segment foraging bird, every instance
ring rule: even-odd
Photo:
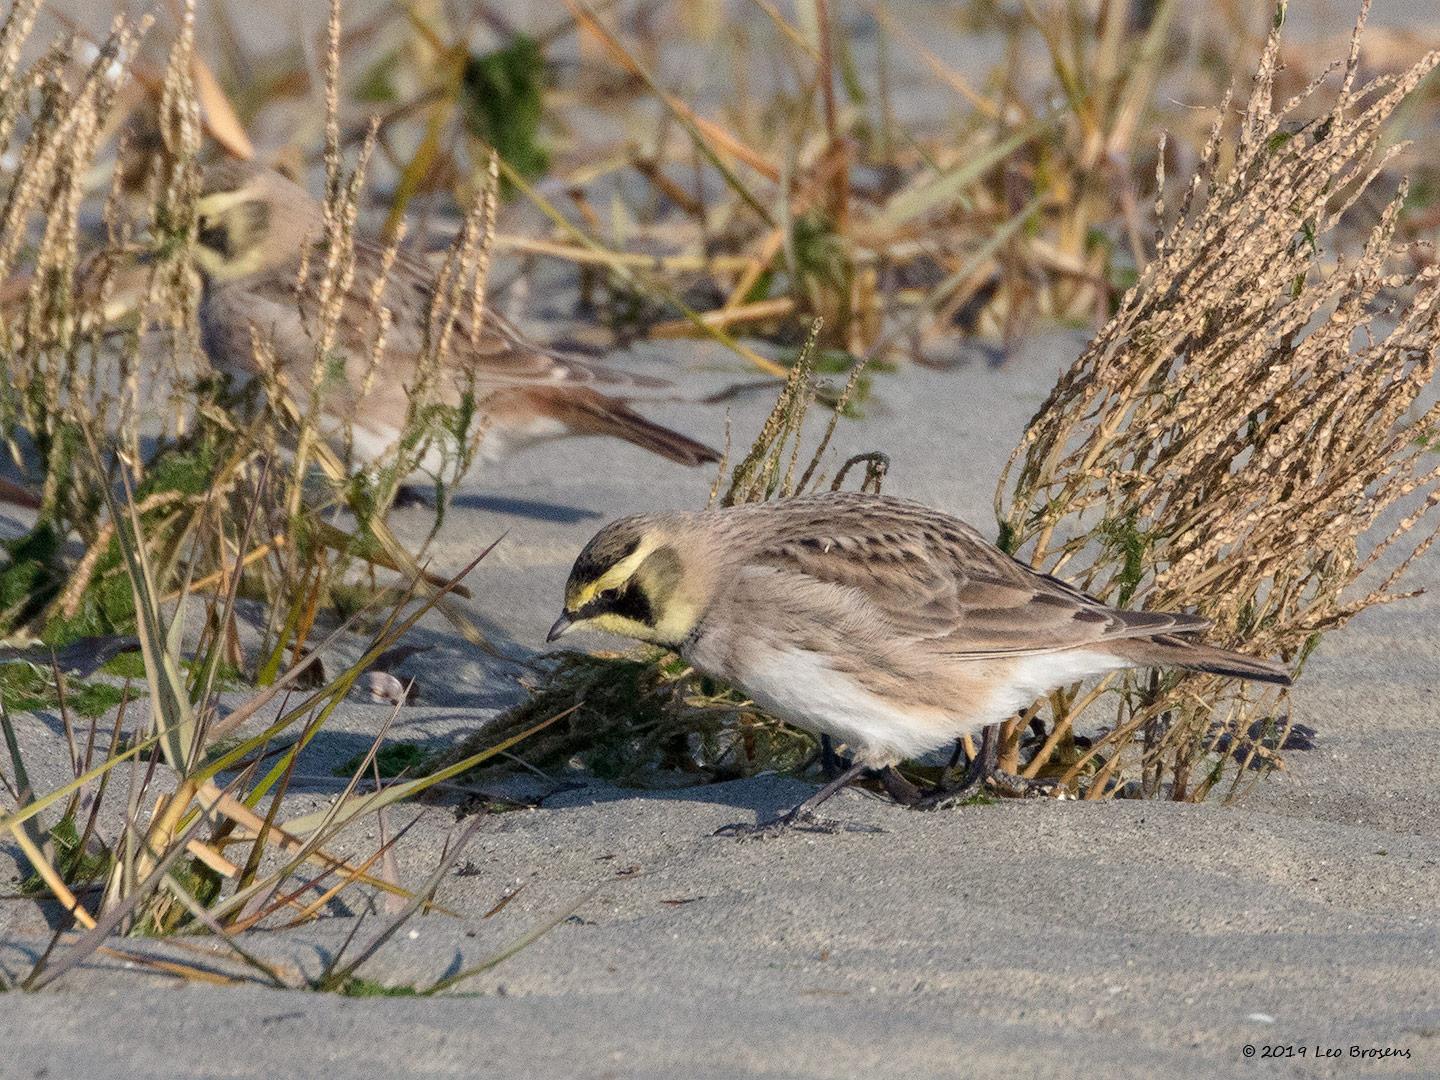
[[[205,284],[199,315],[203,342],[212,364],[242,386],[261,372],[255,334],[274,352],[275,366],[300,409],[306,411],[317,349],[313,339],[325,266],[322,207],[304,189],[274,171],[249,163],[225,163],[206,170],[197,204],[198,235],[195,259]],[[719,460],[711,448],[644,418],[623,401],[596,388],[657,388],[668,384],[620,373],[530,344],[501,316],[488,310],[477,328],[464,310],[459,313],[436,392],[439,402],[455,408],[468,391],[475,403],[476,422],[486,425],[477,457],[493,461],[520,447],[561,437],[599,435],[620,438],[673,461],[691,466]],[[325,437],[338,441],[349,428],[352,458],[362,468],[383,459],[401,439],[411,392],[429,335],[436,274],[426,263],[401,251],[386,272],[384,248],[359,236],[354,243],[355,265],[337,325],[338,372],[327,372],[322,408]],[[391,317],[384,353],[371,372],[371,344],[378,332],[375,296]],[[442,447],[432,446],[416,471],[437,475],[446,462]],[[302,268],[311,280],[297,288]],[[301,249],[312,244],[307,264]]]
[[[674,648],[691,665],[740,689],[764,709],[805,729],[841,740],[853,750],[853,765],[814,796],[764,827],[730,827],[732,831],[778,831],[810,815],[828,796],[867,772],[876,772],[896,799],[914,803],[919,793],[893,767],[1014,715],[1046,692],[1104,672],[1133,667],[1172,667],[1285,685],[1291,680],[1282,666],[1204,644],[1193,637],[1211,625],[1195,615],[1117,610],[1017,561],[956,518],[912,501],[844,491],[711,510],[625,517],[606,526],[583,548],[568,578],[562,614],[549,632],[549,641],[584,626]]]

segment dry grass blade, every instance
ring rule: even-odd
[[[643,291],[654,292],[679,311],[699,332],[743,357],[760,371],[782,377],[787,373],[785,368],[729,335],[722,327],[708,323],[682,299],[673,288],[653,276],[642,276],[641,269],[628,264],[623,257],[611,258],[612,253],[572,223],[547,199],[503,160],[498,164],[505,177],[528,199],[560,228],[588,250],[605,258],[607,267],[621,279]]]
[[[867,227],[882,235],[932,212],[951,213],[960,194],[1030,141],[1043,135],[1060,121],[1062,114],[1056,111],[1023,124],[975,157],[959,163],[953,168],[919,186],[902,190],[867,223]]]
[[[391,785],[375,792],[353,797],[346,803],[338,804],[332,816],[329,811],[304,815],[286,822],[286,828],[303,835],[319,828],[328,819],[336,827],[358,816],[372,812],[420,794],[432,787],[483,764],[567,717],[575,707],[552,715],[510,736],[497,740],[480,750],[460,756],[424,777]]]
[[[565,0],[577,23],[599,40],[607,51],[621,66],[644,82],[660,99],[691,136],[697,146],[720,172],[729,186],[770,226],[774,225],[769,209],[751,192],[719,156],[725,154],[745,163],[772,182],[780,180],[780,170],[721,127],[696,115],[685,103],[662,89],[643,63],[633,56],[612,32],[601,23],[592,7],[583,0]]]
[[[143,900],[154,895],[164,877],[185,850],[185,844],[196,836],[205,821],[204,817],[197,817],[180,838],[181,842],[173,844],[150,871],[147,877],[121,901],[108,908],[94,926],[87,931],[58,962],[32,971],[23,984],[24,988],[31,991],[41,990],[89,956],[104,943]]]
[[[27,833],[23,825],[15,825],[10,829],[16,844],[65,912],[70,915],[84,928],[93,929],[96,925],[94,918],[79,902],[50,861]]]
[[[423,903],[429,901],[450,869],[458,859],[485,818],[477,816],[467,824],[454,844],[448,846],[428,881],[392,919],[388,925],[363,948],[358,956],[343,966],[339,966],[339,955],[333,959],[330,968],[320,980],[317,989],[334,990],[339,988],[415,914]]]
[[[438,980],[421,992],[422,996],[431,996],[452,988],[462,982],[493,969],[537,941],[572,916],[589,901],[595,897],[606,882],[602,882],[579,897],[575,901],[556,912],[492,956],[474,965],[464,968]]]

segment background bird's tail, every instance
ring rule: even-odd
[[[38,509],[43,505],[40,497],[25,487],[0,477],[0,501],[31,509]]]
[[[1282,665],[1167,634],[1146,638],[1136,638],[1115,642],[1111,647],[1115,654],[1137,666],[1156,667],[1172,667],[1285,686],[1292,685],[1291,676]]]
[[[720,455],[714,450],[677,432],[649,420],[618,399],[584,388],[566,388],[561,392],[551,395],[548,411],[551,416],[560,421],[575,435],[593,435],[617,437],[680,464],[695,466],[720,461]]]

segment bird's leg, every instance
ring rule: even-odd
[[[713,835],[720,836],[734,836],[743,838],[776,836],[801,823],[806,823],[823,831],[835,831],[840,826],[816,820],[814,810],[839,791],[872,769],[864,763],[855,763],[812,795],[784,814],[770,821],[756,824],[736,823],[719,828]]]
[[[917,786],[907,779],[892,765],[886,765],[880,772],[880,780],[886,791],[901,806],[916,806],[925,796]]]
[[[822,771],[828,781],[838,776],[853,764],[853,759],[841,756],[835,752],[833,740],[829,736],[822,734],[820,738],[820,756]]]
[[[998,763],[1000,734],[998,725],[989,725],[982,732],[981,745],[976,757],[968,767],[961,787],[979,789],[996,770]]]
[[[998,724],[984,728],[980,750],[976,757],[970,764],[960,785],[950,789],[939,789],[924,796],[911,805],[916,809],[936,809],[954,806],[983,791],[987,783],[991,783],[1000,793],[1010,797],[1020,797],[1055,794],[1056,786],[1053,782],[1030,780],[999,770],[997,766],[999,745]]]
[[[937,780],[931,794],[936,794],[946,790],[945,782],[961,761],[964,750],[965,743],[963,738],[957,738],[950,759]]]
[[[998,758],[998,746],[997,727],[993,725],[984,728],[980,748],[975,759],[971,761],[959,786],[949,789],[941,788],[924,796],[911,805],[916,809],[936,809],[957,804],[983,790],[985,783],[995,771]],[[960,745],[958,741],[951,768],[955,764],[960,752]]]

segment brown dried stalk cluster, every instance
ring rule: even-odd
[[[710,503],[731,506],[793,496],[821,489],[825,479],[820,471],[835,430],[864,374],[864,363],[855,365],[835,399],[824,431],[798,480],[796,474],[801,459],[805,421],[820,389],[815,380],[814,356],[823,324],[817,318],[780,391],[775,404],[744,458],[733,469],[729,486],[722,497],[719,490],[726,469],[723,462],[711,494]],[[840,487],[851,467],[862,460],[867,462],[867,473],[861,488],[878,491],[888,460],[880,453],[857,455],[843,465],[832,482],[832,490]]]
[[[104,357],[105,309],[116,302],[122,284],[134,305],[148,301],[158,321],[165,321],[164,292],[174,260],[159,260],[145,280],[119,280],[114,258],[97,256],[82,259],[79,220],[89,172],[107,129],[120,81],[114,72],[131,59],[147,26],[117,21],[114,32],[87,68],[75,70],[73,41],[59,41],[26,70],[19,69],[21,50],[40,5],[18,4],[0,30],[0,147],[10,147],[18,128],[23,133],[0,215],[0,281],[5,281],[5,309],[0,321],[0,351],[8,358],[5,394],[0,395],[0,422],[15,457],[21,457],[15,437],[24,430],[44,462],[43,497],[46,512],[64,525],[85,526],[97,509],[71,480],[77,456],[85,451],[76,422],[86,418],[128,434],[126,445],[135,445],[135,367],[127,362],[116,373]],[[104,211],[105,228],[118,254],[128,235],[128,223],[118,192],[113,190]],[[28,264],[23,274],[12,276],[22,256]],[[172,188],[159,177],[163,201]]]
[[[1147,6],[1081,3],[940,5],[931,10],[894,10],[887,3],[756,5],[768,20],[756,34],[719,32],[727,17],[713,0],[686,5],[688,30],[736,71],[733,93],[699,111],[668,92],[648,57],[664,57],[663,43],[580,0],[567,0],[581,30],[581,55],[594,79],[624,75],[663,104],[666,123],[640,144],[582,156],[569,188],[587,221],[599,222],[612,171],[631,170],[671,213],[660,218],[643,211],[624,228],[628,243],[665,250],[683,237],[686,250],[656,260],[687,297],[718,297],[689,311],[644,278],[627,274],[625,284],[667,302],[672,316],[622,328],[659,337],[710,335],[765,366],[739,335],[789,339],[814,316],[825,320],[822,344],[869,358],[904,352],[922,357],[928,344],[962,330],[1011,337],[1033,316],[1088,321],[1110,308],[1113,270],[1141,246],[1131,166],[1136,138],[1160,78],[1203,80],[1192,61],[1176,64],[1176,54],[1200,46],[1174,30],[1175,0]],[[949,65],[927,43],[927,34],[951,20],[1005,40],[1005,59],[982,81]],[[898,120],[894,94],[908,62],[927,82],[926,93],[946,122],[918,126]],[[590,259],[606,254],[574,226],[562,226],[565,243],[529,244],[528,251]],[[793,86],[757,100],[748,73],[780,66]],[[693,193],[680,170],[698,156],[720,175]],[[1242,37],[1250,16],[1229,3],[1210,17]],[[865,23],[879,44],[873,64],[858,62],[853,38]],[[1110,226],[1119,218],[1129,242],[1112,243]],[[697,245],[708,254],[700,267],[690,265]]]
[[[1403,598],[1403,574],[1437,537],[1420,526],[1440,500],[1440,473],[1428,442],[1440,425],[1440,406],[1422,408],[1440,337],[1440,274],[1432,264],[1408,273],[1393,238],[1405,188],[1395,193],[1355,258],[1328,259],[1323,249],[1380,171],[1402,148],[1379,148],[1383,125],[1440,61],[1433,52],[1407,70],[1357,86],[1357,59],[1366,3],[1332,101],[1306,124],[1294,119],[1326,96],[1324,76],[1277,109],[1271,107],[1280,29],[1271,33],[1234,144],[1223,137],[1228,97],[1159,250],[1112,319],[1055,387],[1012,457],[996,496],[1005,545],[1037,567],[1063,574],[1107,601],[1162,610],[1195,610],[1215,620],[1215,640],[1300,667],[1320,637],[1365,608]],[[1097,797],[1137,784],[1147,794],[1200,800],[1231,770],[1233,793],[1251,765],[1271,764],[1290,727],[1283,696],[1207,676],[1133,678],[1053,695],[1045,718],[1011,722],[1007,731],[1006,762],[1029,775],[1056,775]],[[1076,744],[1074,724],[1109,689],[1114,710],[1103,736]],[[1163,177],[1156,218],[1165,220]]]
[[[360,144],[353,169],[342,160],[339,3],[332,3],[324,65],[327,110],[323,234],[309,238],[296,281],[306,298],[315,363],[298,377],[308,384],[307,407],[268,410],[254,422],[217,399],[199,343],[196,315],[200,286],[192,264],[202,135],[199,101],[209,73],[194,51],[194,3],[184,4],[163,72],[149,72],[137,56],[152,20],[118,20],[86,65],[82,42],[63,37],[27,67],[20,60],[41,4],[31,0],[14,6],[0,25],[0,147],[15,164],[0,185],[0,348],[7,374],[0,392],[0,428],[13,461],[34,482],[49,550],[74,533],[87,550],[71,574],[56,564],[38,570],[50,579],[0,615],[0,628],[62,639],[80,631],[123,629],[88,619],[92,595],[123,579],[100,491],[124,462],[167,595],[188,575],[222,592],[237,567],[270,603],[263,669],[275,670],[281,649],[299,652],[318,605],[327,602],[356,556],[415,577],[419,568],[381,520],[402,481],[434,445],[444,442],[447,483],[470,466],[481,428],[448,414],[435,401],[456,325],[480,311],[494,230],[497,177],[493,167],[454,243],[436,265],[430,329],[401,436],[388,460],[358,480],[347,459],[348,432],[335,433],[323,422],[321,405],[342,326],[368,326],[370,385],[383,360],[389,316],[381,296],[399,244],[357,253],[357,223],[375,132]],[[379,257],[381,270],[361,312],[351,291],[357,257]],[[322,515],[347,502],[361,527],[349,537]],[[473,641],[479,633],[443,601],[441,606]],[[257,359],[265,370],[272,343],[256,337]],[[317,464],[330,480],[323,492],[309,481]],[[279,381],[270,378],[268,400],[285,401]],[[94,201],[104,201],[98,229],[87,216]],[[116,162],[105,194],[102,170],[111,157]],[[260,468],[257,463],[282,460],[289,468]],[[207,99],[207,115],[225,114]]]

